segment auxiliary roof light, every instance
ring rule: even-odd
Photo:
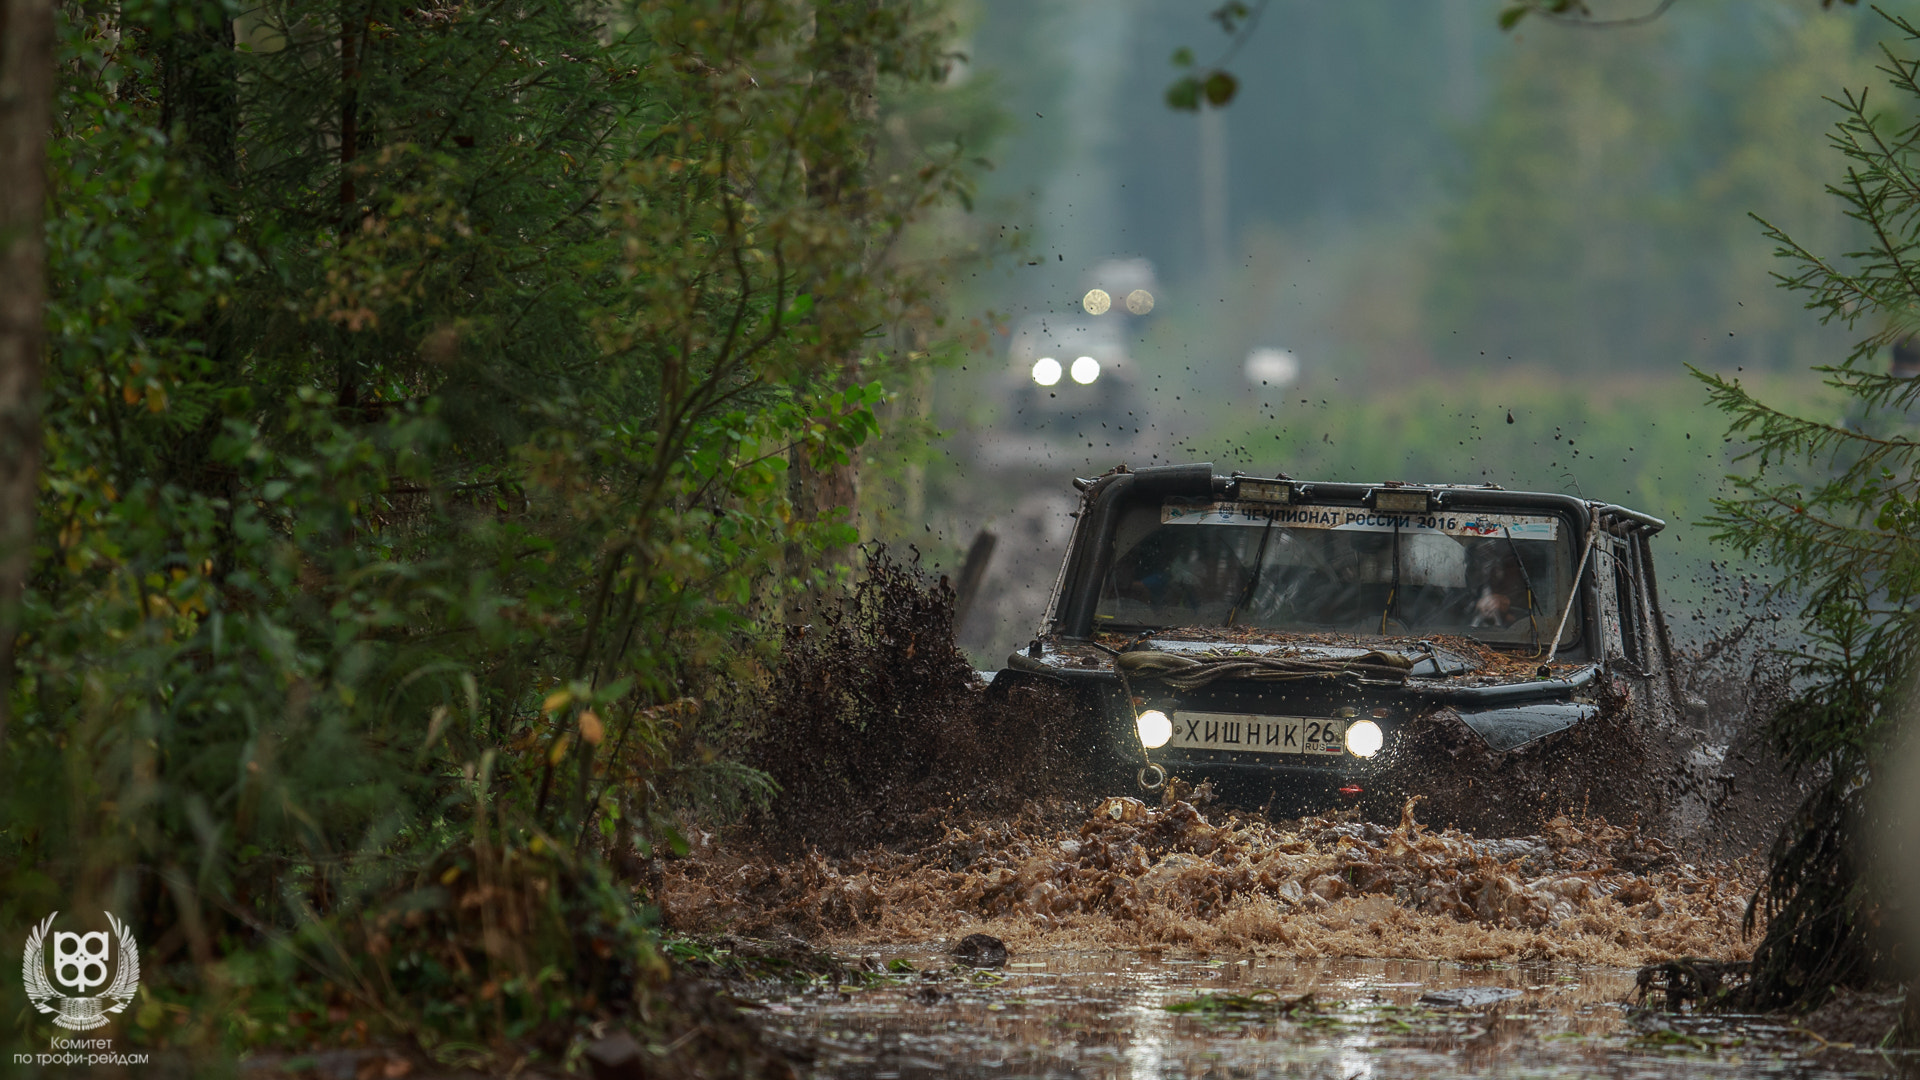
[[[1384,740],[1381,728],[1369,719],[1352,721],[1347,728],[1345,736],[1345,746],[1348,751],[1358,757],[1371,758],[1381,750]]]
[[[1374,491],[1374,506],[1376,510],[1391,513],[1427,513],[1431,507],[1430,493],[1424,489],[1388,489],[1384,488]]]
[[[1084,385],[1090,384],[1099,378],[1101,371],[1101,366],[1096,358],[1089,356],[1080,356],[1073,363],[1070,370],[1071,377],[1077,383]]]
[[[1145,710],[1136,717],[1136,728],[1143,747],[1150,749],[1156,749],[1166,744],[1172,736],[1173,728],[1169,717],[1162,710]]]
[[[1137,316],[1144,316],[1153,310],[1155,301],[1151,293],[1144,289],[1135,289],[1127,294],[1125,301],[1126,306],[1129,312]]]
[[[1042,386],[1052,386],[1058,383],[1062,374],[1062,365],[1053,357],[1043,357],[1035,362],[1031,370],[1032,377],[1036,383]]]
[[[1082,304],[1087,313],[1096,316],[1104,314],[1110,309],[1112,301],[1110,294],[1099,288],[1092,288],[1083,296]]]

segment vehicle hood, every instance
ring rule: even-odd
[[[1544,673],[1538,659],[1492,650],[1473,642],[1444,639],[1377,638],[1337,642],[1291,639],[1247,640],[1207,637],[1184,631],[1177,636],[1130,638],[1113,644],[1065,639],[1042,642],[1039,656],[1016,652],[1009,666],[1032,671],[1047,669],[1062,672],[1112,671],[1119,654],[1151,653],[1202,661],[1247,658],[1296,661],[1337,672],[1346,665],[1390,664],[1404,669],[1408,689],[1433,690],[1443,687],[1463,689],[1583,683],[1591,676],[1594,664],[1577,661],[1557,661]]]

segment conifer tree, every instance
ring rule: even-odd
[[[1775,276],[1825,320],[1866,331],[1846,359],[1817,369],[1848,404],[1837,416],[1809,416],[1761,401],[1735,378],[1695,371],[1730,421],[1730,437],[1745,440],[1748,472],[1731,478],[1732,495],[1716,502],[1715,535],[1744,555],[1761,557],[1777,571],[1779,588],[1800,602],[1805,638],[1791,653],[1795,693],[1771,720],[1771,733],[1786,761],[1817,782],[1776,840],[1764,889],[1749,910],[1749,928],[1764,915],[1765,933],[1756,950],[1747,1003],[1760,1007],[1816,1004],[1833,987],[1857,986],[1884,972],[1888,948],[1877,931],[1884,912],[1865,875],[1872,830],[1870,791],[1881,772],[1920,642],[1920,434],[1909,418],[1920,397],[1920,381],[1888,372],[1886,354],[1920,329],[1920,61],[1883,46],[1883,71],[1894,95],[1890,103],[1850,89],[1833,101],[1842,114],[1830,141],[1847,158],[1846,176],[1828,188],[1871,238],[1863,250],[1837,258],[1810,250],[1762,220],[1790,269]],[[1920,32],[1902,17],[1885,15],[1911,51]]]

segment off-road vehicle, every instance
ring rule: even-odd
[[[1644,776],[1646,732],[1678,727],[1671,650],[1654,577],[1651,541],[1665,523],[1641,512],[1561,494],[1516,492],[1489,485],[1331,483],[1216,473],[1210,463],[1117,470],[1075,483],[1082,493],[1071,541],[1038,636],[995,677],[995,694],[1048,687],[1075,713],[1060,752],[1077,755],[1095,777],[1154,792],[1171,778],[1201,782],[1239,804],[1310,810],[1370,799],[1389,813],[1408,795],[1433,795],[1448,816],[1521,825],[1543,812],[1639,813],[1659,798],[1657,777]]]

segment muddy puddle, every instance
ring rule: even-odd
[[[817,1076],[1148,1077],[1689,1076],[1920,1077],[1920,1057],[1878,1049],[1898,1010],[1881,1001],[1850,1026],[1762,1017],[1691,1016],[1636,1007],[1636,967],[1676,961],[1737,966],[1752,950],[1743,917],[1755,884],[1748,864],[1700,862],[1629,825],[1556,815],[1534,835],[1487,838],[1421,824],[1410,801],[1395,826],[1336,815],[1279,822],[1170,797],[1159,806],[1115,797],[945,826],[936,839],[830,855],[815,850],[783,854],[701,838],[698,855],[670,867],[658,895],[668,926],[725,950],[759,939],[799,953],[823,946],[854,965],[805,983],[748,984],[743,994],[758,1022]],[[971,934],[992,935],[1012,951],[1005,968],[959,967],[950,949]],[[1476,987],[1481,997],[1446,1003],[1421,998]]]
[[[1004,969],[978,970],[956,965],[943,949],[924,947],[859,951],[864,966],[885,973],[857,987],[825,980],[806,987],[770,985],[744,993],[744,1002],[776,1043],[806,1062],[803,1074],[853,1078],[974,1077],[1267,1077],[1333,1078],[1493,1076],[1537,1077],[1920,1077],[1916,1056],[1829,1042],[1775,1019],[1678,1016],[1635,1009],[1632,969],[1561,963],[1482,965],[1387,959],[1177,958],[1125,948],[1016,952]],[[1462,1007],[1421,1000],[1433,994],[1471,988]]]

